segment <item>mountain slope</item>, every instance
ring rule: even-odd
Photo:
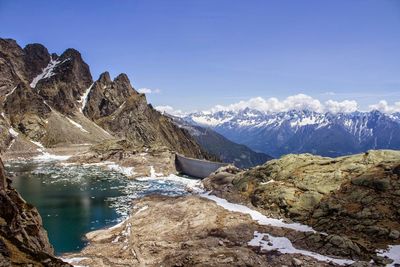
[[[187,123],[186,121],[180,118],[171,116],[176,124],[180,127],[186,129],[194,138],[208,153],[218,156],[222,162],[231,163],[240,168],[247,168],[262,164],[267,161],[272,159],[272,157],[266,154],[262,153],[257,153],[250,149],[246,146],[235,143],[229,140],[220,134],[209,128],[205,128]]]
[[[2,131],[1,150],[14,150],[17,143],[21,147],[24,142],[14,142],[26,138],[39,146],[52,147],[67,146],[73,144],[92,144],[109,140],[125,138],[140,146],[165,147],[191,157],[202,158],[208,156],[189,134],[172,123],[171,119],[164,116],[147,103],[145,96],[135,91],[126,74],[120,74],[112,81],[108,73],[103,73],[97,81],[93,81],[89,67],[84,61],[80,53],[74,49],[68,49],[59,56],[55,54],[50,54],[46,48],[39,44],[32,44],[22,48],[12,39],[0,39],[0,81],[1,119]]]
[[[183,118],[190,123],[209,127],[231,140],[238,143],[244,144],[254,150],[264,152],[276,157],[290,153],[311,153],[326,156],[338,156],[352,154],[366,151],[370,149],[400,149],[400,114],[385,114],[378,111],[365,112],[343,113],[334,114],[330,113],[321,113],[305,110],[296,110],[268,114],[255,110],[246,109],[239,111],[202,112],[189,115]]]

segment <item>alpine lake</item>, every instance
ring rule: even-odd
[[[111,226],[116,224],[128,216],[133,206],[131,200],[152,194],[159,194],[171,196],[176,196],[188,194],[185,183],[175,179],[170,180],[161,178],[153,179],[146,178],[142,179],[130,179],[116,171],[106,169],[96,165],[76,165],[63,163],[59,161],[12,161],[5,164],[7,173],[12,179],[12,184],[27,202],[32,204],[38,209],[43,220],[43,224],[48,233],[50,241],[58,255],[69,252],[75,252],[81,250],[85,245],[84,235],[91,231]],[[182,181],[191,179],[182,177]]]

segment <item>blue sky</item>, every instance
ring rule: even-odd
[[[52,52],[61,53],[70,46],[79,50],[90,67],[94,78],[107,69],[113,77],[122,72],[128,74],[135,88],[159,89],[159,93],[148,94],[148,99],[155,105],[169,105],[183,110],[206,109],[218,104],[225,105],[255,97],[276,97],[280,99],[301,93],[317,98],[323,102],[329,99],[340,101],[347,99],[356,100],[362,109],[385,98],[390,104],[400,100],[400,0],[373,0],[297,1],[281,0],[277,1],[211,0],[154,1],[150,0],[136,1],[121,0],[115,1],[30,1],[0,0],[0,36],[16,39],[21,46],[34,42],[42,43]]]

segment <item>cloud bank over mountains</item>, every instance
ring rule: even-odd
[[[386,100],[382,100],[377,103],[378,104],[371,105],[368,107],[372,110],[378,110],[384,113],[393,113],[400,112],[400,100],[399,102],[395,102],[394,105],[389,105]]]
[[[274,97],[266,99],[259,97],[250,98],[249,100],[244,100],[228,105],[217,105],[204,112],[213,113],[220,111],[229,111],[236,112],[248,108],[260,111],[261,112],[268,113],[285,112],[291,110],[307,110],[322,113],[330,112],[331,113],[352,113],[350,112],[360,111],[358,103],[354,100],[347,100],[341,101],[329,100],[322,103],[321,101],[305,94],[299,94],[290,96],[282,100]],[[378,110],[385,113],[391,113],[400,112],[400,101],[390,105],[386,100],[381,100],[380,102],[369,106],[369,110]],[[177,110],[170,106],[157,106],[156,109],[162,112],[168,113],[172,115],[181,116],[186,114],[181,110]]]

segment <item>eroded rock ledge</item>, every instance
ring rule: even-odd
[[[356,155],[336,158],[327,158],[308,154],[288,155],[247,171],[241,171],[233,167],[222,169],[204,180],[205,187],[218,195],[236,202],[241,202],[256,209],[265,214],[279,218],[288,218],[312,226],[317,230],[332,234],[351,241],[360,249],[365,251],[378,263],[384,264],[384,259],[375,256],[376,250],[385,249],[389,245],[395,245],[400,244],[400,151],[378,150]],[[346,247],[347,241],[339,239],[335,241],[336,246]]]
[[[90,243],[81,253],[68,255],[69,259],[80,259],[76,263],[80,265],[91,266],[251,266],[299,266],[293,264],[299,264],[303,266],[336,266],[336,264],[320,261],[314,258],[297,253],[293,254],[286,254],[275,251],[262,251],[259,246],[252,246],[248,243],[253,240],[257,232],[269,234],[278,237],[285,237],[298,248],[313,251],[317,254],[321,251],[330,255],[335,255],[339,258],[343,253],[329,241],[333,237],[311,232],[304,232],[282,227],[276,227],[258,224],[247,214],[229,211],[212,201],[200,196],[171,197],[151,196],[136,201],[134,210],[127,220],[109,229],[95,231],[86,235]],[[321,240],[314,243],[313,238]],[[351,254],[346,256],[351,258]]]

